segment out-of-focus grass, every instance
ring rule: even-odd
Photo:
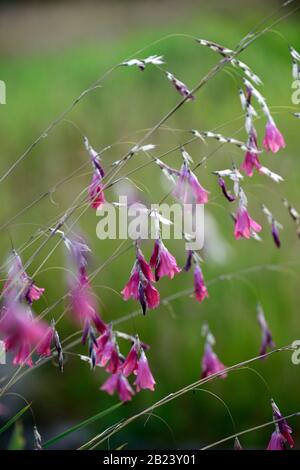
[[[291,65],[286,43],[300,48],[297,19],[291,19],[252,45],[241,57],[264,79],[263,92],[287,141],[287,148],[278,155],[262,155],[262,162],[286,179],[280,186],[258,175],[246,180],[244,187],[248,195],[251,214],[264,225],[263,242],[234,241],[230,208],[221,195],[211,171],[242,163],[243,153],[229,146],[215,153],[196,174],[212,195],[206,210],[216,219],[221,234],[231,246],[225,265],[208,258],[203,269],[208,282],[222,274],[232,273],[257,265],[276,265],[276,269],[258,270],[251,274],[241,274],[211,285],[209,298],[201,306],[189,297],[162,304],[157,310],[118,325],[121,329],[138,335],[151,346],[149,358],[157,383],[156,394],[143,392],[114,416],[114,422],[143,408],[166,394],[199,378],[203,344],[200,332],[203,322],[208,321],[217,341],[216,351],[228,366],[255,355],[259,351],[260,334],[256,321],[256,302],[261,301],[277,345],[284,345],[299,337],[298,305],[298,259],[299,245],[294,226],[281,203],[281,197],[286,196],[297,206],[299,198],[299,122],[291,116]],[[155,30],[134,32],[114,44],[84,44],[52,55],[5,58],[1,65],[1,78],[7,82],[8,104],[1,108],[1,175],[54,117],[58,115],[80,92],[111,66],[131,55],[133,51],[165,35],[180,32],[214,40],[232,48],[258,20],[258,12],[235,18],[203,14],[196,11],[193,18]],[[105,168],[128,149],[128,142],[136,142],[145,129],[153,126],[178,100],[175,90],[158,70],[150,67],[143,73],[133,68],[120,68],[98,89],[86,96],[67,118],[79,127],[97,150],[115,142],[127,142],[114,147],[102,158]],[[105,377],[104,371],[90,372],[86,364],[69,356],[63,376],[49,364],[28,375],[18,387],[32,403],[42,431],[48,437],[69,422],[76,422],[111,405],[115,401],[98,390]],[[224,407],[210,396],[197,391],[163,407],[158,413],[173,431],[174,437],[164,422],[154,416],[146,423],[142,420],[129,427],[110,442],[112,449],[128,441],[128,447],[188,447],[210,442],[233,432],[230,420]],[[80,134],[68,120],[54,129],[1,186],[2,213],[1,222],[5,223],[15,214],[87,160]],[[221,132],[229,136],[239,130],[237,137],[245,138],[238,94],[241,79],[228,67],[200,91],[195,102],[187,104],[166,123],[172,129],[214,129],[222,125]],[[262,381],[250,370],[242,370],[231,374],[226,381],[217,381],[207,387],[222,398],[229,405],[239,430],[270,419],[269,395]],[[23,214],[1,236],[1,258],[3,262],[10,247],[9,234],[17,248],[40,227],[47,227],[50,220],[62,213],[90,181],[89,168]],[[218,56],[183,37],[173,37],[149,48],[141,57],[152,53],[163,54],[172,73],[191,87],[217,62]],[[105,321],[119,318],[137,308],[134,302],[124,303],[118,294],[128,278],[134,258],[130,251],[100,272],[93,283]],[[253,366],[266,378],[275,399],[285,412],[298,410],[299,371],[291,362],[289,354],[285,352]],[[37,314],[66,291],[63,250],[60,245],[36,277],[37,284],[46,287],[46,294],[36,307]],[[87,236],[94,253],[92,268],[97,268],[108,258],[119,242],[97,240],[95,230],[98,219],[90,209],[80,220],[79,227]],[[157,168],[149,165],[147,169],[136,173],[133,178],[137,186],[144,188],[143,199],[156,203],[167,192]],[[274,248],[267,224],[259,210],[263,201],[284,225],[281,251]],[[189,134],[162,129],[151,139],[160,153],[186,140]],[[192,275],[182,273],[171,282],[163,279],[158,285],[162,298],[192,285]],[[198,142],[187,148],[196,162],[217,147],[215,142]],[[266,446],[269,429],[244,437],[244,446]],[[179,263],[183,266],[185,256],[183,243],[170,241],[166,243],[176,255]],[[28,270],[33,273],[55,242],[50,242]],[[75,329],[67,318],[58,326],[62,338]],[[139,154],[127,165],[128,171],[144,161],[146,157]],[[166,160],[174,166],[180,165],[180,153],[176,152]],[[107,192],[107,200],[116,200],[118,187]],[[25,261],[39,244],[34,244],[23,253]],[[261,144],[264,127],[263,120],[257,124]],[[60,305],[51,315],[57,318],[64,307]],[[145,252],[149,255],[152,243],[145,243]],[[97,433],[103,425],[90,430]],[[111,424],[112,418],[107,417],[105,424]],[[299,434],[300,424],[293,423]]]

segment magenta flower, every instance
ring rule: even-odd
[[[117,390],[120,400],[125,402],[130,400],[134,394],[134,392],[125,376],[121,372],[117,372],[109,377],[106,381],[101,387],[101,390],[106,391],[109,395],[113,395]]]
[[[236,217],[235,224],[234,235],[236,239],[244,238],[249,239],[252,231],[256,232],[260,232],[262,229],[262,227],[250,217],[246,208],[241,206],[238,210]]]
[[[129,300],[131,298],[138,300],[139,298],[139,288],[138,290],[140,280],[139,273],[138,269],[135,262],[135,264],[131,273],[129,280],[122,291],[121,292],[125,301]]]
[[[161,240],[157,239],[155,242],[154,247],[150,261],[150,265],[155,269],[155,280],[157,281],[164,276],[168,276],[171,280],[175,274],[181,272],[177,265],[176,259],[167,249]]]
[[[88,189],[91,206],[92,208],[97,209],[101,207],[105,203],[104,188],[103,184],[102,183],[102,177],[99,171],[96,171],[93,175],[92,180]]]
[[[150,266],[146,261],[140,249],[137,249],[137,260],[139,267],[143,274],[146,280],[153,282],[154,280],[154,276],[153,274]]]
[[[291,435],[293,431],[291,427],[287,423],[286,419],[283,419],[282,415],[274,400],[271,400],[271,404],[273,412],[273,417],[275,422],[278,427],[278,429],[281,434],[286,442],[288,442],[289,445],[292,449],[294,446],[294,441]]]
[[[208,298],[208,293],[204,280],[201,268],[198,264],[195,265],[194,274],[194,292],[196,299],[200,302],[202,302],[207,296]]]
[[[212,348],[212,346],[209,340],[206,340],[203,359],[202,360],[202,371],[201,378],[205,378],[209,376],[217,373],[224,370],[225,368],[224,364],[220,361],[218,357],[215,353]],[[219,377],[224,379],[228,376],[226,372],[224,373],[219,375]]]
[[[37,347],[37,352],[39,356],[43,357],[47,357],[51,355],[51,346],[54,339],[55,331],[53,327],[48,327],[48,328],[44,336],[39,343]]]
[[[74,282],[76,283],[72,285],[70,294],[71,304],[71,310],[76,320],[79,325],[83,326],[83,334],[82,341],[84,344],[90,332],[92,323],[93,323],[98,331],[102,334],[106,329],[106,325],[100,317],[96,310],[95,302],[87,285],[86,284],[82,285],[78,282]]]
[[[39,320],[33,318],[32,312],[29,307],[21,304],[16,301],[12,301],[8,306],[3,308],[0,324],[0,332],[3,336],[6,350],[8,351],[15,350],[16,354],[13,360],[13,364],[22,366],[27,365],[31,367],[33,363],[32,358],[32,353],[35,351],[43,356],[51,354],[50,347],[52,338],[49,334],[49,329],[45,323]]]
[[[268,446],[266,450],[276,451],[281,450],[285,450],[285,443],[286,441],[282,434],[280,432],[278,428],[276,428],[276,430],[272,433],[271,438],[269,442]]]
[[[160,301],[160,297],[159,293],[156,288],[155,289],[149,281],[144,288],[144,292],[147,306],[149,309],[153,309],[157,307],[159,305]]]
[[[263,141],[263,145],[266,151],[270,151],[274,153],[277,153],[281,148],[285,148],[286,144],[283,136],[278,129],[275,124],[273,120],[269,119],[268,123],[267,121],[265,136]]]
[[[254,167],[258,170],[260,169],[262,165],[260,163],[257,154],[252,152],[248,150],[246,153],[244,161],[240,167],[247,175],[247,176],[252,177],[254,172]]]
[[[136,371],[138,366],[138,359],[140,348],[138,343],[136,340],[133,345],[128,354],[123,364],[122,365],[122,370],[125,377],[129,377],[128,376]]]
[[[137,364],[136,377],[134,384],[136,387],[137,392],[138,392],[142,389],[148,389],[152,391],[154,391],[155,385],[155,381],[153,377],[145,354],[143,350],[141,350],[141,354]]]
[[[25,294],[25,297],[29,304],[31,305],[33,302],[34,301],[39,300],[40,296],[41,297],[45,290],[44,288],[40,288],[33,284],[33,282],[32,280],[28,289]]]
[[[248,142],[248,149],[246,153],[244,161],[240,167],[249,177],[253,176],[254,171],[255,167],[258,171],[262,166],[259,161],[257,152],[254,151],[259,149],[258,148],[257,143],[257,138],[255,129],[252,127],[249,137]],[[252,149],[254,150],[249,150]]]
[[[136,259],[135,263],[131,272],[130,279],[121,292],[123,296],[124,300],[129,300],[127,299],[132,298],[139,301],[141,305],[143,313],[145,315],[147,308],[151,309],[155,308],[159,305],[160,299],[159,292],[152,286],[151,282],[154,281],[154,276],[151,270],[150,266],[146,261],[140,249],[137,247],[136,255]]]
[[[273,348],[275,347],[275,343],[273,342],[272,335],[269,328],[265,318],[264,313],[261,307],[259,305],[258,308],[258,322],[262,332],[262,340],[260,350],[260,355],[263,356],[267,353],[267,348]]]
[[[190,204],[194,203],[199,204],[206,204],[208,201],[208,192],[200,184],[196,176],[192,172],[189,168],[187,162],[185,161],[182,166],[180,170],[179,177],[173,192],[173,196],[184,204]]]

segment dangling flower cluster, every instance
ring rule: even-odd
[[[294,442],[292,436],[291,437],[292,432],[292,428],[288,425],[287,421],[283,417],[279,409],[272,398],[271,403],[273,414],[273,418],[275,426],[275,430],[272,435],[270,441],[268,445],[267,450],[285,450],[286,442],[292,449],[294,446]]]
[[[247,94],[255,97],[263,112],[267,119],[266,129],[265,136],[263,141],[263,145],[266,151],[270,151],[273,153],[277,153],[281,148],[285,148],[285,142],[284,138],[276,126],[275,122],[272,116],[266,101],[260,93],[247,79],[243,79],[245,86],[246,86]]]
[[[121,293],[126,301],[132,298],[139,301],[141,305],[143,313],[145,316],[147,308],[151,309],[155,308],[159,305],[160,299],[159,293],[156,288],[151,284],[156,281],[150,267],[150,265],[146,261],[137,242],[136,247],[136,259],[132,269],[130,277],[128,282],[125,286]]]
[[[261,329],[262,334],[262,338],[260,350],[259,354],[263,357],[266,353],[267,351],[267,347],[271,349],[275,347],[275,344],[273,340],[272,335],[265,318],[264,312],[260,304],[257,307],[257,317],[258,323]]]
[[[203,336],[205,336],[205,340],[204,353],[202,361],[202,369],[201,378],[205,378],[223,371],[225,368],[224,364],[221,362],[216,354],[213,350],[213,346],[215,343],[215,339],[209,329],[208,325],[204,325],[202,331]],[[224,379],[227,377],[227,373],[225,372],[219,375],[219,377]]]
[[[262,230],[262,227],[255,221],[251,218],[248,212],[247,207],[247,199],[244,192],[241,187],[239,190],[239,207],[235,217],[235,224],[234,235],[235,239],[245,238],[248,239],[252,237],[256,238],[256,234]]]
[[[161,278],[165,276],[170,277],[168,278],[173,279],[174,275],[180,272],[180,268],[178,268],[176,260],[174,256],[169,252],[160,238],[156,239],[150,261],[150,266],[155,269],[155,280],[157,281]]]
[[[197,253],[192,250],[189,250],[185,266],[184,265],[184,269],[187,273],[191,268],[194,263],[194,295],[197,301],[201,302],[208,297],[208,294],[200,264],[201,259]]]
[[[106,325],[106,328],[102,335],[98,338],[94,346],[95,354],[95,364],[101,367],[105,367],[105,370],[111,374],[110,376],[101,387],[101,389],[111,395],[117,392],[121,401],[129,401],[135,393],[127,378],[133,373],[136,377],[134,384],[137,393],[144,389],[148,389],[154,392],[155,381],[152,375],[145,352],[148,346],[140,342],[138,337],[133,338],[124,334],[120,334],[123,338],[131,340],[133,344],[126,358],[123,357],[120,353],[116,335],[113,331],[111,325]]]
[[[97,312],[95,301],[92,294],[87,272],[86,268],[87,262],[87,254],[90,250],[84,242],[78,239],[72,239],[64,237],[65,243],[69,251],[71,259],[73,263],[74,276],[71,277],[69,281],[70,287],[70,301],[71,311],[76,321],[83,329],[82,342],[85,343],[88,337],[90,341],[94,341],[93,324],[100,333],[104,332],[105,325],[99,314]]]
[[[32,357],[33,353],[37,353],[41,357],[51,355],[51,346],[55,332],[55,327],[49,327],[47,323],[34,317],[32,310],[32,306],[33,302],[38,300],[45,290],[36,286],[28,275],[24,269],[20,256],[14,251],[12,256],[9,261],[8,278],[4,286],[2,294],[4,302],[0,315],[0,333],[4,340],[6,351],[15,351],[16,354],[13,360],[13,364],[22,366],[27,365],[31,367],[33,364]]]
[[[271,227],[271,233],[275,244],[277,248],[280,248],[281,244],[281,242],[279,236],[279,229],[283,228],[281,224],[275,219],[273,215],[265,205],[262,205],[262,212],[266,215],[267,219],[268,222]]]
[[[90,202],[92,208],[97,209],[101,207],[105,203],[104,186],[102,180],[105,174],[104,170],[101,164],[100,154],[93,149],[89,143],[88,139],[85,136],[84,141],[85,147],[89,154],[94,171],[90,185],[88,190]]]

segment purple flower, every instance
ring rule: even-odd
[[[141,350],[141,354],[137,364],[136,377],[134,384],[136,387],[137,392],[138,392],[142,389],[148,389],[152,391],[154,391],[155,385],[155,381],[153,377],[145,354],[143,350]]]
[[[125,402],[130,400],[134,394],[134,392],[125,376],[120,372],[111,375],[101,387],[101,390],[106,392],[110,395],[113,395],[117,390],[120,400]]]
[[[248,142],[248,148],[249,148],[246,153],[244,161],[240,167],[249,177],[253,176],[254,171],[254,167],[255,168],[260,171],[261,165],[258,158],[258,154],[254,150],[258,150],[257,143],[257,138],[255,129],[252,127],[249,137]],[[255,149],[251,151],[250,148]]]
[[[194,251],[190,250],[189,249],[186,261],[186,263],[183,269],[187,272],[191,269],[192,265],[193,257],[193,252]]]
[[[211,343],[207,338],[204,351],[204,355],[202,361],[202,371],[201,378],[205,378],[209,376],[217,373],[224,370],[226,368],[225,367],[218,357],[214,352]],[[224,373],[219,375],[219,377],[224,379],[228,376],[226,372]]]
[[[53,337],[49,328],[46,323],[33,317],[30,307],[13,300],[11,301],[2,309],[0,321],[0,332],[4,338],[6,352],[12,350],[16,352],[15,356],[13,360],[13,364],[22,366],[27,365],[31,367],[33,365],[32,356],[32,352],[35,351],[42,356],[51,355],[50,345]]]
[[[200,302],[202,302],[207,296],[208,298],[208,293],[204,280],[201,268],[198,264],[195,265],[194,274],[194,292],[196,299]]]
[[[266,450],[276,451],[281,450],[285,450],[285,443],[286,441],[282,434],[280,432],[278,428],[276,428],[276,430],[272,433],[271,438],[269,442],[268,446]]]
[[[278,249],[279,247],[280,249],[281,243],[279,236],[279,232],[277,226],[277,225],[273,220],[271,231],[274,242]]]
[[[218,183],[222,190],[223,194],[229,202],[232,202],[236,200],[235,196],[231,195],[227,190],[225,182],[223,178],[219,177],[218,179]]]
[[[259,224],[250,217],[246,208],[244,207],[240,207],[236,215],[234,235],[236,239],[239,239],[243,237],[247,239],[251,238],[251,231],[258,232],[260,232],[262,228]]]
[[[184,162],[180,170],[179,177],[176,185],[173,192],[173,196],[184,204],[190,204],[194,203],[199,204],[206,204],[208,201],[208,192],[200,184],[197,178],[194,174],[189,168],[187,162]]]
[[[155,280],[157,281],[164,276],[168,276],[171,280],[174,276],[174,275],[180,272],[180,270],[177,265],[176,259],[167,249],[161,240],[158,238],[155,242],[154,247],[150,261],[150,265],[155,269]]]
[[[279,430],[285,441],[287,441],[290,447],[293,448],[294,446],[294,441],[291,435],[293,431],[292,430],[292,429],[288,424],[285,418],[284,420],[279,409],[273,399],[272,398],[271,403],[271,404],[273,412],[273,416]]]
[[[143,313],[145,315],[147,308],[151,309],[155,308],[159,305],[160,299],[159,292],[152,286],[151,282],[155,280],[150,265],[146,261],[140,249],[137,248],[136,256],[136,260],[133,269],[132,269],[130,278],[121,293],[122,293],[124,300],[127,300],[132,297],[134,299],[139,301],[141,305]]]
[[[102,207],[105,202],[104,189],[104,187],[102,183],[102,177],[99,171],[97,169],[93,175],[88,191],[90,200],[91,207],[95,209]]]
[[[263,141],[263,145],[266,151],[270,151],[274,153],[277,153],[281,148],[285,148],[286,144],[283,136],[277,128],[273,120],[269,119],[268,124],[267,122],[265,136]]]
[[[264,313],[261,307],[262,306],[258,306],[258,322],[262,332],[262,340],[260,350],[260,355],[263,356],[267,353],[267,348],[274,348],[275,346],[274,341],[273,343],[272,335],[270,331],[264,315]]]
[[[135,341],[126,358],[123,364],[122,363],[122,368],[123,374],[127,377],[131,374],[135,372],[136,372],[138,364],[138,359],[140,347],[139,346],[138,341]]]

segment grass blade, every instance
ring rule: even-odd
[[[94,415],[87,419],[81,422],[52,438],[47,441],[43,444],[43,448],[48,447],[53,444],[66,437],[72,433],[87,426],[92,423],[102,418],[107,415],[111,412],[123,405],[123,402],[120,402],[115,405],[99,413]]]
[[[29,404],[23,408],[15,415],[8,421],[7,422],[1,429],[0,427],[0,434],[2,434],[4,432],[13,424],[29,409],[31,405]]]

